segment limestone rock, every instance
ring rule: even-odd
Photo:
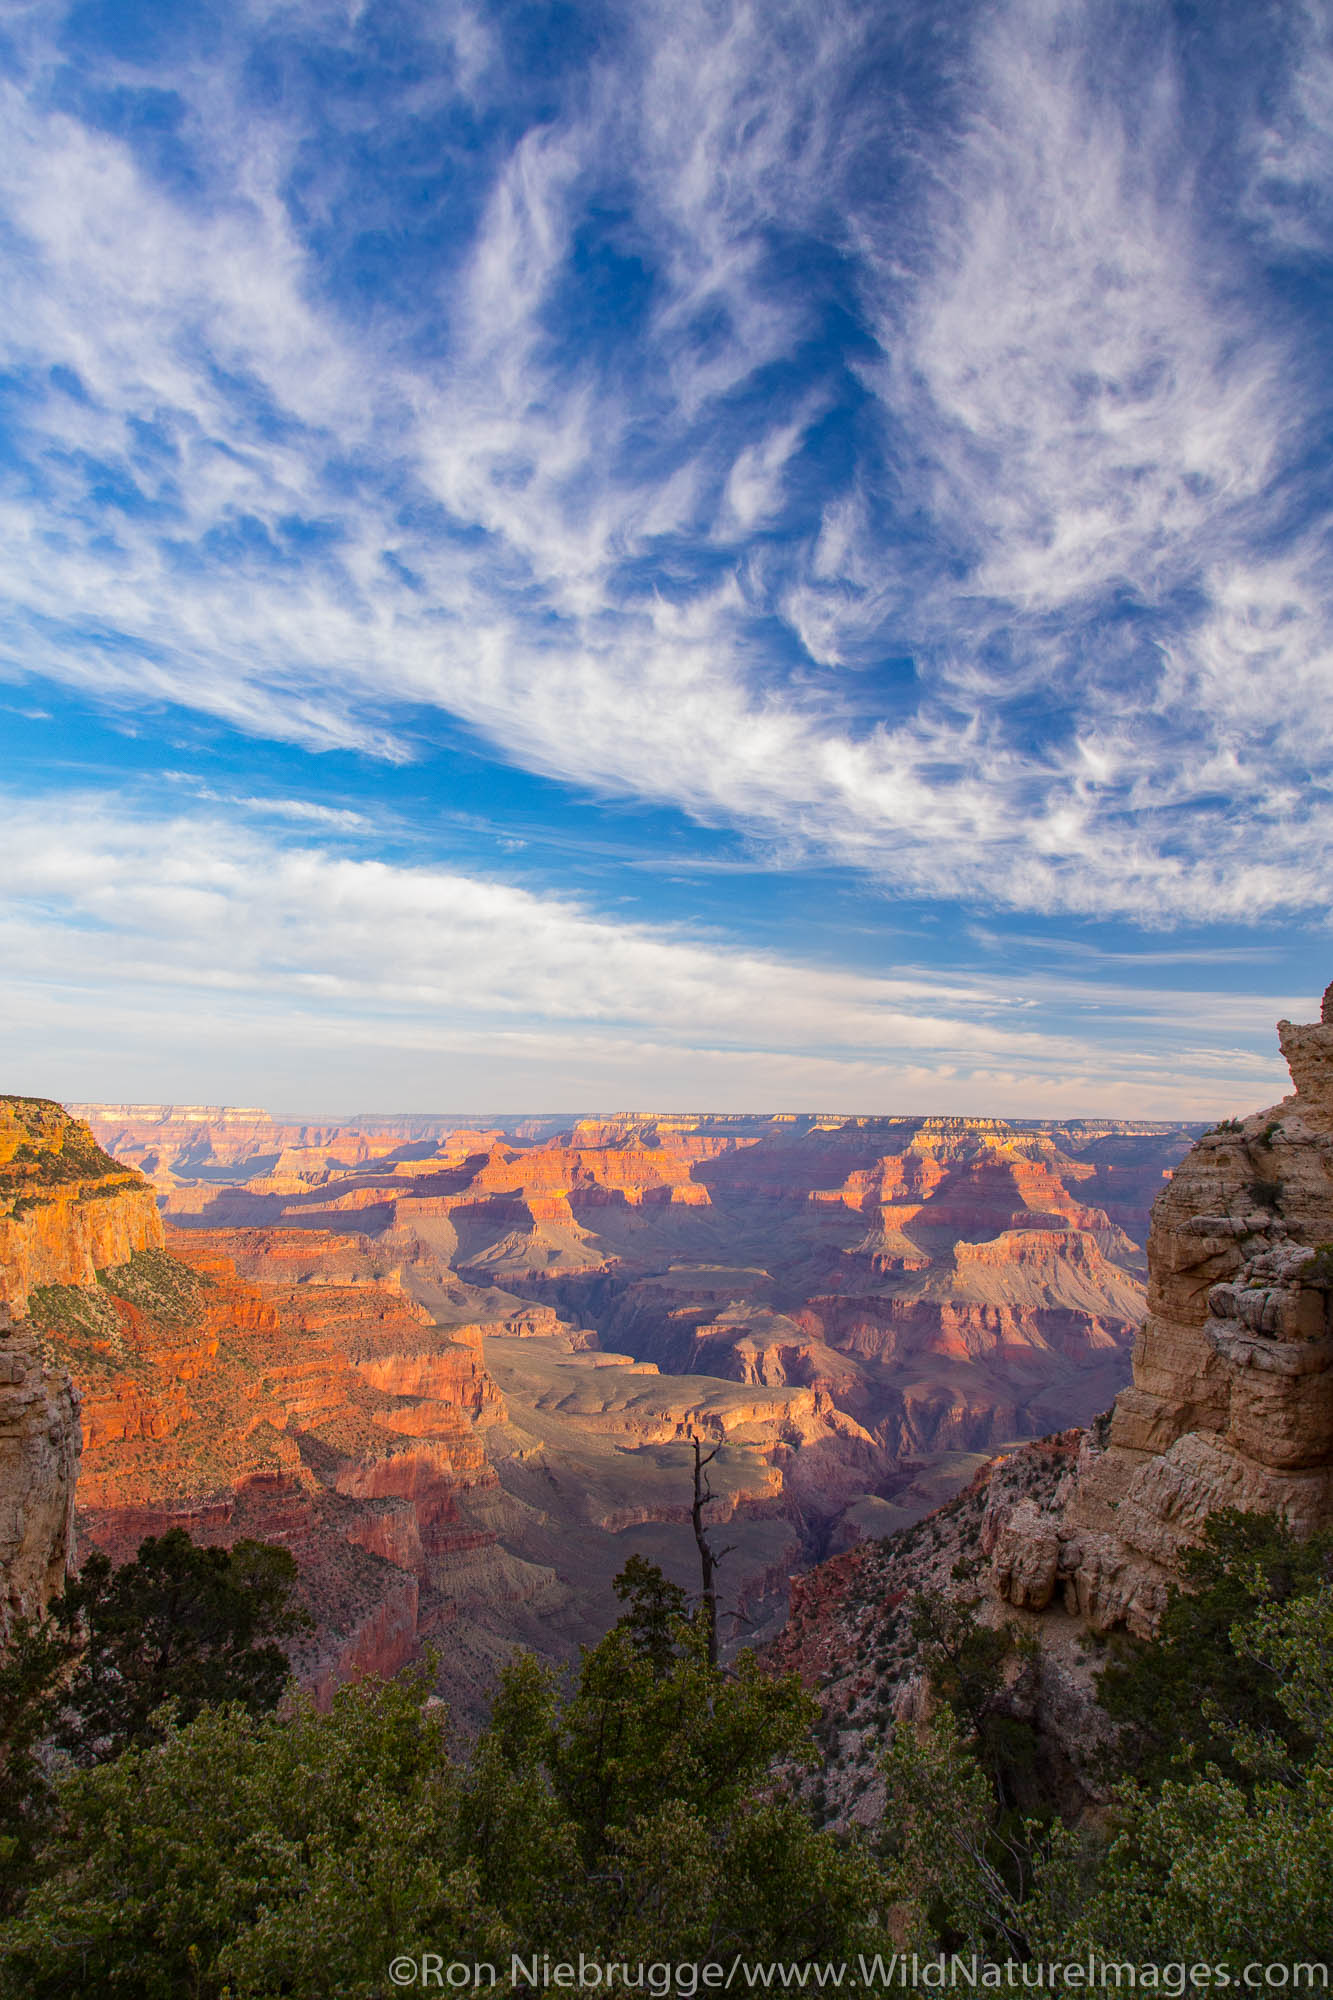
[[[1122,1623],[1142,1635],[1154,1629],[1184,1551],[1200,1544],[1208,1515],[1223,1508],[1273,1512],[1304,1535],[1333,1520],[1333,1023],[1327,994],[1321,1023],[1277,1028],[1297,1090],[1273,1109],[1223,1124],[1201,1138],[1155,1203],[1148,1243],[1148,1310],[1134,1346],[1132,1384],[1117,1397],[1106,1437],[1089,1436],[1073,1493],[1059,1504],[1017,1512],[993,1551],[992,1580],[1001,1599],[1034,1611],[1057,1594],[1099,1631]]]
[[[993,1557],[993,1570],[1001,1595],[1020,1610],[1044,1611],[1055,1595],[1060,1568],[1061,1544],[1056,1517],[1027,1500],[1021,1503],[999,1535]]]

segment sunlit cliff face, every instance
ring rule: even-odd
[[[85,1123],[69,1118],[59,1105],[46,1100],[0,1096],[0,1300],[16,1317],[24,1314],[32,1287],[51,1284],[93,1284],[97,1268],[122,1263],[136,1251],[161,1246],[162,1231],[151,1190],[140,1175],[104,1153]]]

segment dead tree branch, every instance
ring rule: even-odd
[[[715,1552],[709,1543],[703,1519],[704,1510],[715,1498],[705,1469],[716,1456],[719,1445],[704,1453],[699,1435],[693,1434],[691,1439],[694,1455],[692,1521],[694,1536],[700,1559],[702,1596],[709,1664],[716,1667],[718,1660],[718,1618],[715,1572],[723,1559],[734,1550],[732,1546]]]

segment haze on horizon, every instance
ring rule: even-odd
[[[1,32],[0,783],[9,834],[1,891],[3,1088],[72,1100],[264,1104],[279,1110],[669,1108],[1212,1118],[1258,1107],[1287,1088],[1270,1023],[1314,1016],[1333,967],[1330,434],[1333,417],[1333,15],[1314,3],[901,5],[724,0],[525,9],[439,1],[35,1]]]

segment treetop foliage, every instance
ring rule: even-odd
[[[274,1707],[289,1677],[289,1656],[278,1642],[309,1625],[309,1616],[291,1600],[299,1572],[289,1551],[276,1545],[242,1539],[228,1548],[199,1546],[179,1527],[142,1543],[134,1561],[115,1568],[103,1553],[93,1552],[52,1608],[52,1623],[79,1647],[76,1667],[67,1688],[58,1740],[79,1762],[101,1761],[147,1736],[151,1716],[169,1699],[183,1722],[192,1719],[204,1705],[235,1701],[256,1713]]]
[[[58,1784],[59,1810],[22,1912],[0,1931],[0,1992],[39,1999],[92,1992],[141,1996],[381,1995],[390,1957],[427,1951],[493,1963],[503,1978],[514,1950],[694,1961],[742,1950],[761,1958],[841,1957],[872,1946],[883,1876],[867,1850],[821,1832],[776,1775],[779,1765],[807,1757],[814,1706],[793,1677],[771,1678],[744,1656],[733,1672],[709,1664],[707,1635],[659,1573],[640,1563],[624,1579],[627,1616],[585,1655],[570,1690],[526,1654],[503,1670],[490,1724],[465,1756],[452,1751],[438,1705],[425,1705],[432,1666],[391,1683],[341,1689],[327,1715],[299,1699],[291,1713],[263,1713],[238,1701],[155,1717],[153,1732],[114,1759],[72,1771]]]
[[[1333,1969],[1333,1588],[1327,1535],[1300,1544],[1280,1521],[1231,1512],[1214,1517],[1153,1642],[1128,1647],[1100,1678],[1100,1692],[1120,1726],[1119,1777],[1108,1813],[1072,1826],[1032,1817],[1020,1829],[1001,1810],[978,1730],[966,1722],[967,1702],[949,1699],[946,1660],[938,1711],[926,1730],[896,1732],[886,1757],[887,1823],[896,1825],[897,1881],[919,1950],[973,1950],[996,1957],[1188,1963],[1305,1961]],[[953,1652],[984,1660],[987,1646],[963,1637]]]
[[[292,1556],[278,1546],[243,1540],[226,1549],[197,1546],[180,1528],[143,1542],[134,1561],[115,1568],[103,1553],[93,1552],[42,1621],[22,1621],[0,1666],[0,1859],[5,1865],[0,1910],[19,1892],[56,1807],[44,1743],[77,1765],[101,1764],[154,1737],[168,1702],[176,1721],[189,1722],[209,1704],[236,1703],[255,1714],[275,1707],[289,1679],[289,1659],[279,1642],[310,1622],[292,1596],[298,1573]]]
[[[1112,1757],[1122,1766],[1130,1763],[1141,1779],[1157,1782],[1214,1764],[1234,1782],[1247,1782],[1237,1748],[1255,1731],[1274,1737],[1293,1750],[1311,1745],[1299,1721],[1286,1710],[1273,1672],[1232,1636],[1266,1609],[1304,1598],[1333,1580],[1333,1532],[1325,1531],[1299,1542],[1277,1517],[1224,1510],[1208,1518],[1203,1546],[1185,1555],[1183,1584],[1172,1588],[1156,1639],[1149,1643],[1119,1638],[1115,1656],[1099,1678],[1098,1700],[1122,1730]]]
[[[928,1719],[897,1725],[885,1747],[886,1813],[874,1837],[829,1832],[801,1796],[817,1707],[794,1678],[766,1674],[749,1654],[725,1669],[710,1661],[706,1623],[653,1565],[635,1558],[616,1582],[624,1614],[567,1680],[520,1653],[502,1671],[489,1724],[473,1744],[456,1744],[431,1690],[433,1661],[395,1681],[341,1689],[326,1713],[293,1694],[277,1708],[270,1650],[291,1626],[290,1573],[280,1550],[199,1551],[168,1536],[144,1547],[131,1575],[92,1565],[48,1625],[27,1629],[0,1668],[0,1741],[11,1798],[30,1780],[46,1803],[11,1840],[13,1908],[0,1927],[0,2000],[62,2000],[79,1994],[208,2000],[369,2000],[386,1992],[389,1959],[401,1954],[493,1965],[505,1991],[512,1953],[631,1962],[846,1964],[841,1993],[860,1994],[859,1953],[974,1951],[993,1961],[1039,1958],[1320,1960],[1333,1938],[1333,1589],[1320,1543],[1298,1546],[1280,1525],[1233,1515],[1216,1521],[1156,1644],[1115,1663],[1127,1760],[1163,1715],[1148,1703],[1155,1670],[1206,1719],[1180,1716],[1173,1764],[1121,1781],[1097,1822],[1062,1826],[1013,1703],[1034,1665],[1016,1631],[980,1622],[967,1602],[923,1595],[911,1618],[932,1694]],[[70,1743],[53,1775],[40,1737],[54,1713]]]

